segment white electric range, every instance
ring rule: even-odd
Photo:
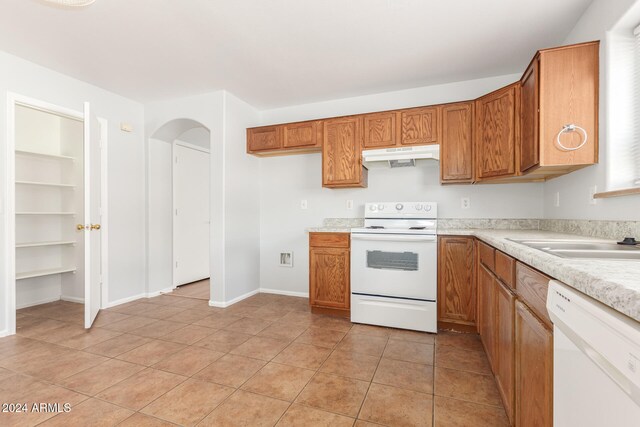
[[[428,202],[386,202],[384,203],[365,203],[365,227],[351,229],[351,322],[430,332],[437,332],[437,307],[436,303],[437,289],[437,204]]]

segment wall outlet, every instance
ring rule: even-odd
[[[594,205],[596,205],[598,200],[599,199],[594,198],[594,196],[597,192],[597,186],[595,185],[590,187],[589,188],[589,204]]]
[[[470,207],[470,198],[466,197],[462,197],[464,198],[461,198],[461,208],[464,209],[469,209]]]
[[[554,201],[554,206],[556,207],[560,207],[560,192],[556,192],[555,194]]]
[[[304,210],[308,209],[308,201],[306,199],[302,199],[300,202],[300,208]]]
[[[353,200],[347,200],[346,203],[346,209],[349,210],[353,210],[354,206]]]

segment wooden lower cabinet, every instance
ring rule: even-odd
[[[495,288],[495,303],[496,319],[494,332],[495,334],[495,362],[496,368],[494,372],[498,389],[500,393],[507,415],[512,424],[514,420],[515,380],[515,329],[514,325],[515,319],[515,294],[506,286],[498,280],[494,280]]]
[[[492,274],[484,265],[480,265],[478,272],[478,321],[479,319],[478,330],[488,359],[493,372],[494,372],[497,365],[497,361],[495,355],[495,328],[494,324],[495,320],[495,291],[494,278]]]
[[[476,292],[475,263],[475,246],[473,237],[455,236],[440,236],[438,254],[438,319],[439,327],[449,329],[475,330],[476,318]]]
[[[349,317],[350,311],[350,233],[310,233],[309,266],[309,302],[313,312],[341,315]]]
[[[553,425],[553,332],[520,301],[516,301],[515,326],[516,345],[515,354],[515,386],[517,391],[515,402],[516,416],[515,423],[518,427],[525,426],[545,427]]]

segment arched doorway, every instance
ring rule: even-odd
[[[148,204],[147,209],[147,294],[152,295],[167,292],[183,285],[182,291],[188,296],[209,300],[210,255],[210,158],[211,134],[209,129],[199,122],[183,118],[169,121],[155,131],[148,140],[147,181]]]

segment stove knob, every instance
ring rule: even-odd
[[[369,208],[370,211],[375,211],[377,210],[377,206],[373,205],[370,205]]]
[[[380,204],[377,206],[378,210],[384,210],[384,205],[382,204]]]
[[[430,205],[425,205],[424,208],[426,212],[427,210],[427,212],[431,210],[432,208],[432,206]]]
[[[415,209],[419,211],[423,209],[423,206],[419,204],[417,204],[416,206],[415,204]]]
[[[396,205],[396,210],[400,211],[401,210],[404,208],[403,204],[399,203],[397,204]]]

